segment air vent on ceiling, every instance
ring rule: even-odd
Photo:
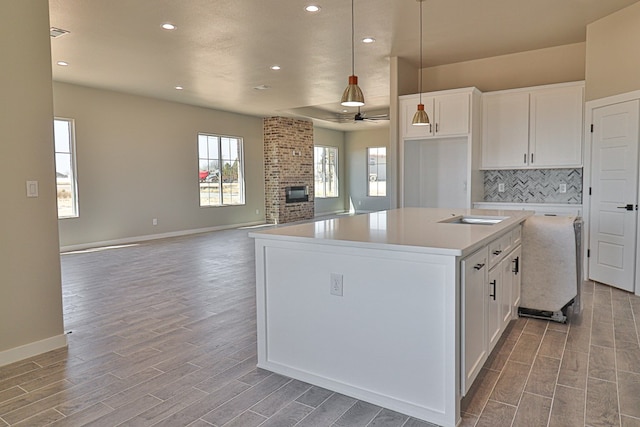
[[[50,37],[53,38],[57,38],[69,33],[69,31],[62,29],[54,27],[50,27]]]

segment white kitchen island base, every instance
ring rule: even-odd
[[[461,352],[460,323],[460,258],[486,240],[477,236],[465,236],[474,242],[461,248],[447,248],[396,244],[401,240],[406,243],[419,237],[420,227],[410,227],[413,236],[397,237],[405,231],[389,229],[400,219],[390,212],[382,226],[378,213],[289,227],[251,234],[256,240],[258,355],[259,367],[443,426],[452,427],[460,421],[460,356]],[[367,240],[344,239],[366,224]],[[469,226],[447,224],[444,230],[461,230]],[[342,296],[336,286],[342,278]],[[451,234],[452,245],[460,245]]]

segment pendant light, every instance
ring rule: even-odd
[[[423,34],[422,15],[422,4],[425,0],[417,0],[420,4],[420,59],[419,82],[419,96],[420,98],[416,113],[414,115],[412,121],[412,125],[419,126],[429,126],[430,124],[429,118],[426,112],[422,103],[422,77],[423,69],[422,50],[423,52],[422,43]]]
[[[352,36],[351,40],[352,44],[352,73],[349,77],[348,81],[348,85],[342,96],[341,105],[351,107],[358,107],[364,105],[364,97],[362,92],[358,85],[358,79],[355,74],[354,44],[355,46],[354,23],[354,0],[351,0],[351,24]]]

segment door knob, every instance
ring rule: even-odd
[[[633,204],[628,204],[624,206],[620,206],[616,208],[621,209],[625,209],[629,211],[635,210]]]

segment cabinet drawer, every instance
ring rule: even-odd
[[[489,268],[492,268],[499,263],[502,258],[507,255],[508,252],[511,247],[511,232],[509,232],[500,237],[489,244]]]

